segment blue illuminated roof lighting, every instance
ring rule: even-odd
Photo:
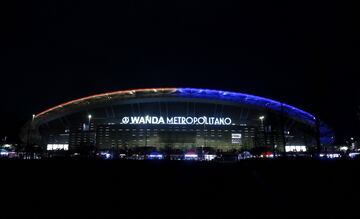
[[[311,114],[297,108],[277,101],[262,97],[241,93],[225,91],[213,90],[207,89],[185,88],[176,88],[180,96],[199,98],[210,98],[222,100],[229,101],[242,104],[251,105],[267,108],[281,113],[281,107],[283,105],[284,113],[288,115],[299,119],[304,120],[313,125],[315,124],[315,117]]]

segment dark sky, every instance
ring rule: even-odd
[[[35,113],[68,100],[97,93],[128,88],[173,86],[211,88],[238,91],[268,97],[291,104],[319,116],[336,130],[340,138],[359,134],[359,127],[356,115],[356,106],[360,104],[359,74],[359,24],[355,16],[357,11],[354,3],[343,1],[248,1],[196,1],[192,0],[168,1],[119,1],[108,3],[101,1],[8,1],[0,5],[1,35],[0,62],[1,82],[0,136],[16,136],[18,127]]]

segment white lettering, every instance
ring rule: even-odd
[[[214,120],[215,118],[214,117],[210,117],[209,120],[209,125],[213,125],[214,124]]]
[[[211,117],[207,118],[206,116],[200,117],[166,117],[166,121],[163,117],[149,116],[132,116],[134,117],[123,117],[122,120],[122,124],[160,124],[181,125],[229,125],[233,124],[231,118],[223,118]]]
[[[191,117],[187,117],[186,120],[186,124],[190,125],[194,123],[194,119]]]
[[[198,120],[198,124],[201,125],[205,124],[205,121],[206,117],[200,117]]]
[[[174,117],[174,124],[178,125],[179,123],[180,117]]]
[[[187,124],[185,123],[186,119],[185,117],[181,117],[181,124],[183,125]]]
[[[224,118],[220,118],[220,125],[224,125]]]
[[[147,124],[151,124],[152,123],[151,118],[152,117],[146,116],[145,119],[145,123]]]
[[[225,118],[225,125],[230,125],[232,122],[230,118]]]
[[[139,125],[140,124],[145,124],[145,120],[144,117],[140,117]]]
[[[131,117],[131,124],[138,124],[139,122],[139,117]]]
[[[171,118],[167,117],[167,124],[174,124],[174,118],[173,117]]]
[[[156,117],[151,117],[151,124],[158,124],[159,119]]]

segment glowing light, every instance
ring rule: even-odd
[[[47,146],[47,150],[49,151],[64,150],[66,151],[69,150],[69,144],[48,144]]]
[[[141,89],[127,90],[117,91],[99,94],[81,98],[70,101],[51,108],[40,113],[34,117],[38,117],[47,113],[54,110],[65,107],[72,104],[76,104],[81,102],[99,98],[104,97],[109,97],[117,95],[134,95],[137,93],[145,93],[147,92],[158,93],[159,91],[172,93],[176,95],[190,97],[200,97],[216,99],[225,100],[241,103],[260,106],[269,108],[273,110],[280,111],[282,105],[284,108],[284,110],[288,115],[297,117],[307,121],[314,125],[314,116],[306,112],[292,106],[285,104],[280,103],[280,102],[258,96],[241,93],[213,90],[204,89],[188,88],[151,88],[147,89]]]
[[[0,156],[8,156],[9,154],[9,152],[3,149],[1,149],[0,154]]]
[[[159,116],[161,117],[153,116],[138,116],[126,117],[128,116],[121,118],[121,124],[158,124],[156,125],[162,124],[183,125],[205,125],[203,124],[210,125],[230,125],[232,122],[231,118],[225,117],[208,117],[204,116],[200,117],[185,117],[181,116],[169,117],[165,117]]]
[[[37,114],[35,117],[39,117],[52,111],[65,107],[70,105],[79,103],[81,102],[104,97],[109,97],[117,95],[123,95],[123,96],[136,94],[138,92],[154,92],[154,90],[163,92],[176,92],[176,88],[151,88],[147,89],[141,89],[125,90],[110,92],[93,95],[81,98],[66,102],[46,110]]]
[[[6,148],[11,148],[14,147],[10,144],[4,144],[3,147]]]
[[[206,154],[204,157],[205,160],[209,161],[214,160],[217,156],[216,155]]]
[[[185,154],[184,158],[185,156],[185,160],[194,160],[198,159],[198,155],[194,153],[189,153]]]
[[[305,146],[299,145],[301,146],[295,145],[291,146],[285,146],[285,151],[288,152],[305,152],[307,151],[307,147]]]
[[[354,158],[360,155],[360,153],[356,152],[352,153],[349,153],[349,157],[352,158]]]
[[[336,153],[332,153],[328,154],[320,154],[319,156],[322,158],[336,159],[341,157],[341,155]]]
[[[238,158],[239,160],[244,159],[248,159],[253,157],[250,152],[246,151],[244,151],[244,152],[238,155]]]
[[[222,91],[205,89],[187,88],[178,88],[177,90],[180,94],[180,96],[192,97],[197,98],[208,98],[224,100],[245,104],[254,105],[271,109],[280,112],[283,105],[284,112],[288,115],[308,122],[313,125],[315,125],[315,117],[309,113],[292,106],[275,101],[270,99],[248,94],[234,92]]]
[[[112,158],[112,154],[108,152],[100,152],[100,156],[106,159],[111,159]]]
[[[156,159],[160,159],[158,160],[163,159],[163,155],[159,153],[155,152],[151,153],[148,157],[150,159],[154,159],[152,160]]]
[[[349,148],[347,146],[343,146],[338,149],[341,151],[347,151]]]
[[[262,153],[260,157],[262,158],[266,157],[267,158],[273,158],[274,156],[272,152],[265,152],[263,153]]]

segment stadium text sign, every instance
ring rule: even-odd
[[[225,117],[208,117],[204,116],[200,117],[183,117],[179,116],[175,117],[171,117],[143,116],[134,116],[132,117],[123,117],[122,120],[121,124],[159,124],[180,125],[229,125],[233,124],[231,118]]]

